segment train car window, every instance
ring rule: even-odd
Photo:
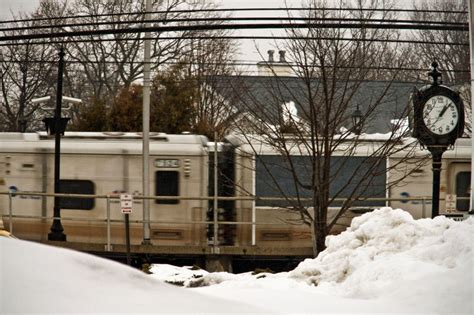
[[[155,174],[155,196],[179,196],[179,171],[157,171]],[[176,199],[170,200],[156,200],[155,202],[158,204],[178,204],[180,200]]]
[[[61,187],[60,191],[61,193],[82,194],[88,194],[95,195],[95,185],[92,181],[88,180],[60,180]],[[73,198],[62,197],[60,200],[60,207],[63,209],[89,210],[93,209],[95,204],[94,198]]]
[[[469,211],[469,201],[468,197],[470,197],[470,188],[471,172],[464,171],[456,174],[455,185],[455,192],[457,196],[456,207],[458,211]],[[468,199],[459,199],[464,197]]]
[[[291,161],[286,157],[274,155],[263,155],[257,157],[256,174],[256,195],[262,197],[295,197],[298,195],[304,198],[312,198],[312,191],[301,186],[310,184],[311,168],[311,157],[297,156],[291,157]],[[354,190],[360,198],[368,197],[385,199],[386,173],[386,164],[384,159],[351,156],[345,157],[340,157],[334,156],[331,162],[331,174],[332,180],[329,189],[330,198],[336,195],[340,198],[348,198]],[[291,206],[290,202],[286,200],[279,200],[275,201],[265,200],[257,200],[257,206],[273,206],[286,207]],[[376,207],[385,205],[385,201],[363,200],[353,203],[354,206]],[[298,178],[303,185],[295,184],[290,166],[290,162],[298,174]],[[341,206],[343,201],[334,201],[330,206]]]

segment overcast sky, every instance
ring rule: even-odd
[[[4,20],[12,18],[11,17],[11,12],[15,13],[19,11],[29,11],[33,9],[38,5],[39,1],[40,0],[0,0],[1,7],[0,12],[0,19]]]

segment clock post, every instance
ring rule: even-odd
[[[436,150],[432,147],[428,147],[432,155],[432,170],[433,174],[432,193],[432,218],[433,218],[439,215],[439,209],[440,187],[440,177],[442,162],[442,155],[446,149],[446,148],[440,150]]]
[[[423,87],[419,90],[415,88],[412,98],[413,109],[411,113],[410,121],[412,126],[412,135],[419,140],[421,146],[428,149],[432,156],[433,185],[432,198],[432,218],[439,216],[440,182],[440,177],[442,162],[442,156],[445,151],[453,147],[457,138],[462,136],[464,129],[464,106],[459,93],[437,81],[441,78],[441,73],[437,70],[438,64],[433,61],[432,69],[428,74],[432,79],[431,84]]]

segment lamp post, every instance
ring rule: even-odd
[[[356,135],[360,135],[362,130],[361,123],[362,117],[362,113],[359,108],[359,105],[357,104],[356,110],[353,112],[351,116],[353,125],[353,131]]]
[[[64,49],[61,47],[58,54],[59,58],[58,69],[56,104],[54,113],[54,117],[47,117],[43,119],[47,131],[49,135],[55,135],[54,173],[54,193],[57,194],[61,192],[60,185],[60,143],[61,135],[64,134],[69,118],[61,118],[62,102],[64,100],[71,103],[83,103],[80,99],[62,96],[62,90],[64,63]],[[50,231],[51,231],[48,235],[48,240],[57,241],[66,241],[66,236],[63,232],[64,230],[60,218],[60,197],[54,196],[54,202],[53,215],[54,219]],[[45,97],[37,98],[32,100],[33,103],[49,102],[51,98],[49,95]]]
[[[54,119],[55,150],[54,161],[54,193],[56,194],[60,193],[60,157],[61,117],[63,72],[64,66],[64,55],[65,55],[63,47],[61,47],[59,53],[58,75],[57,84],[56,105]],[[48,235],[48,240],[59,241],[66,241],[66,236],[63,232],[64,230],[60,218],[60,198],[56,196],[54,198],[54,219],[51,227],[51,231]]]

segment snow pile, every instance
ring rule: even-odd
[[[194,290],[213,296],[232,298],[236,301],[242,300],[271,308],[275,311],[292,312],[296,309],[300,312],[376,312],[385,313],[389,311],[397,313],[474,314],[473,274],[474,218],[459,222],[444,217],[416,220],[407,212],[399,209],[383,208],[354,219],[349,229],[339,235],[327,237],[327,249],[314,259],[306,259],[294,270],[287,273],[254,275],[247,273],[240,275],[221,273],[204,274],[201,279],[188,279],[184,284],[193,287],[199,285],[206,286]]]
[[[456,290],[456,294],[472,295],[473,248],[474,240],[474,219],[470,218],[462,223],[441,216],[434,219],[427,219],[415,220],[409,213],[399,209],[383,208],[353,219],[351,226],[344,232],[339,235],[327,237],[327,249],[315,259],[306,259],[296,269],[289,273],[290,278],[301,280],[313,285],[333,286],[347,297],[372,298],[380,296],[392,290],[392,283],[400,281],[409,281],[457,270],[463,270],[467,273],[461,278]]]
[[[473,268],[474,218],[459,222],[444,218],[414,220],[406,211],[383,208],[354,219],[350,228],[342,234],[327,238],[327,249],[314,259],[307,259],[291,272],[272,274],[268,273],[252,274],[209,273],[203,270],[194,270],[167,265],[153,265],[151,276],[124,265],[77,252],[18,240],[0,238],[0,314],[21,313],[110,313],[213,313],[217,314],[238,313],[277,313],[281,314],[310,313],[406,313],[429,314],[474,314]],[[165,282],[196,288],[189,289],[171,285]]]
[[[189,314],[202,313],[212,313],[221,314],[223,309],[232,313],[268,313],[257,306],[250,306],[242,302],[231,302],[233,308],[229,308],[229,300],[208,296],[156,280],[142,272],[125,265],[78,252],[12,239],[0,238],[0,314],[23,313],[63,314],[104,313],[112,314],[121,313],[185,313]]]

